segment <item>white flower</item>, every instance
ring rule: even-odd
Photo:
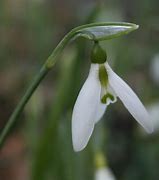
[[[72,121],[72,133],[73,147],[75,151],[80,151],[85,148],[92,134],[95,124],[100,120],[109,104],[116,102],[117,98],[118,97],[131,114],[137,121],[141,125],[143,126],[148,133],[152,133],[153,129],[148,113],[139,99],[129,86],[113,71],[107,62],[103,64],[92,63],[88,77],[83,86],[79,94],[77,99],[73,110]]]
[[[110,169],[106,167],[102,167],[102,168],[97,169],[95,173],[95,180],[115,180],[115,178],[113,174]]]

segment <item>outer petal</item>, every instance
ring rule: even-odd
[[[114,72],[113,71],[108,64],[109,63],[106,63],[106,67],[108,74],[109,81],[110,85],[113,89],[119,98],[120,98],[124,105],[132,115],[138,122],[138,123],[142,125],[148,133],[151,133],[153,130],[152,124],[150,120],[149,116],[145,108],[137,96],[127,84]]]
[[[96,115],[95,118],[94,123],[96,123],[101,119],[104,114],[105,110],[106,112],[107,105],[106,104],[102,104],[100,98],[100,96],[97,103],[96,111]]]
[[[77,99],[73,110],[72,121],[72,133],[73,147],[75,151],[79,151],[82,150],[86,146],[93,131],[95,123],[97,120],[97,118],[101,118],[101,117],[104,113],[106,107],[105,105],[101,106],[99,106],[100,96],[101,87],[98,78],[98,65],[96,64],[92,64],[91,67],[89,75],[80,92]]]

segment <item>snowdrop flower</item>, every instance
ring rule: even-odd
[[[80,151],[84,149],[88,142],[93,131],[95,125],[102,117],[108,105],[117,101],[117,97],[119,98],[130,113],[145,130],[150,134],[153,130],[152,125],[148,114],[145,108],[137,96],[127,84],[114,72],[106,61],[107,57],[105,51],[101,48],[97,42],[96,42],[93,48],[91,55],[91,59],[92,63],[90,69],[89,74],[79,94],[74,107],[72,117],[72,133],[73,147],[75,151]]]
[[[95,180],[115,180],[115,178],[113,174],[109,168],[105,167],[104,167],[102,168],[101,168],[97,170],[96,169],[95,176]]]
[[[96,168],[95,175],[95,180],[114,180],[116,179],[113,173],[109,167],[107,165],[106,160],[102,152],[98,153],[100,152],[96,153],[95,158],[95,164]]]

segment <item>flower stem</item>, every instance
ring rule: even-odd
[[[0,137],[0,147],[2,146],[5,138],[12,126],[24,108],[26,104],[32,95],[33,93],[36,89],[41,81],[45,76],[48,73],[49,69],[45,67],[47,66],[43,66],[40,71],[38,75],[35,78],[28,89],[15,109],[15,110],[8,121],[6,125],[2,131]]]
[[[57,61],[57,57],[59,56],[64,48],[70,40],[74,34],[74,32],[71,32],[66,35],[53,51],[51,55],[48,58],[45,63],[42,67],[40,71],[34,79],[30,86],[26,91],[26,92],[13,112],[7,123],[2,131],[0,135],[0,148],[1,148],[5,139],[5,138],[15,122],[24,108],[27,103],[38,86],[42,80],[46,75],[52,68],[56,62]]]

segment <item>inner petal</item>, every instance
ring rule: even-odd
[[[117,97],[113,91],[109,86],[109,84],[107,87],[103,86],[101,86],[101,95],[100,93],[101,103],[104,104],[109,105],[111,103],[115,103],[117,101]]]
[[[106,105],[110,105],[108,104],[116,102],[116,96],[115,94],[109,85],[108,78],[107,70],[106,69],[104,65],[105,64],[100,64],[99,67],[99,79],[101,87],[100,98],[101,103]]]

